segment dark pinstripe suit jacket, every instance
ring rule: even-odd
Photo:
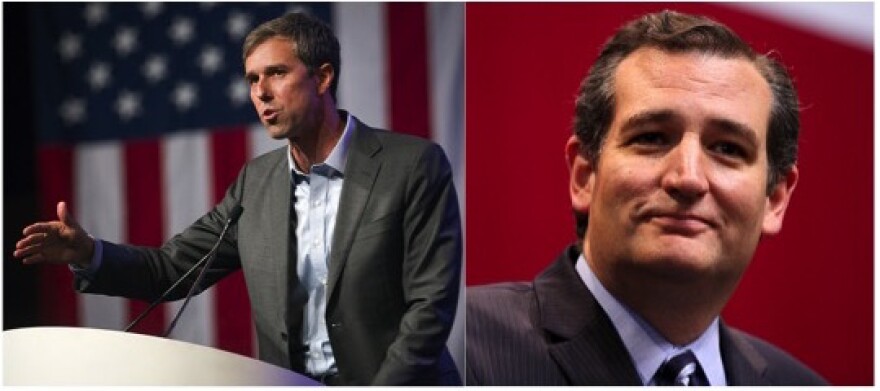
[[[641,385],[639,376],[622,341],[612,323],[576,273],[574,265],[579,253],[572,245],[531,283],[506,283],[469,288],[467,294],[467,320],[466,385]],[[722,321],[720,332],[721,352],[729,385],[824,385],[826,381],[790,355],[757,338],[727,326]]]

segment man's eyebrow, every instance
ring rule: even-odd
[[[263,71],[268,73],[270,72],[279,71],[283,71],[288,69],[288,66],[284,64],[274,64],[264,67]]]
[[[745,139],[753,145],[755,146],[759,145],[758,140],[757,132],[749,126],[745,124],[731,120],[722,118],[713,118],[708,121],[710,126],[720,130],[724,133],[733,134]]]
[[[669,109],[662,109],[658,110],[652,110],[638,113],[626,119],[620,128],[623,130],[631,129],[650,124],[674,122],[679,119],[679,116]]]
[[[668,109],[659,109],[638,113],[626,119],[621,128],[622,130],[626,130],[640,127],[645,125],[663,123],[671,123],[681,120],[681,117],[673,111]],[[758,145],[758,140],[757,133],[754,129],[747,125],[736,121],[724,118],[709,118],[707,126],[720,130],[724,133],[737,135],[745,139],[754,145]]]
[[[261,69],[246,71],[244,75],[245,78],[256,76],[261,73],[270,73],[280,71],[285,71],[289,69],[288,65],[282,64],[273,64],[264,67]]]

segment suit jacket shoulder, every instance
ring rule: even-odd
[[[289,147],[285,145],[262,154],[252,159],[245,164],[245,169],[252,169],[261,172],[265,172],[270,170],[281,162],[287,163],[287,155],[289,151]]]
[[[721,350],[729,385],[776,385],[791,386],[828,385],[827,381],[791,355],[775,346],[761,339],[744,332],[728,326],[722,323],[721,332]]]
[[[352,156],[349,157],[349,167],[360,163],[364,157],[374,157],[392,165],[396,171],[412,172],[422,159],[432,162],[426,173],[419,172],[415,174],[429,174],[440,175],[448,174],[450,170],[450,165],[444,152],[440,146],[429,140],[414,136],[370,127],[358,121],[356,123],[357,131],[355,135],[356,140],[350,153],[355,155],[353,163],[351,160]]]
[[[538,321],[538,312],[537,301],[532,283],[522,282],[518,283],[504,283],[485,286],[468,288],[466,300],[466,385],[566,385],[564,378],[550,356],[546,354],[547,346],[546,336],[536,325]]]
[[[467,385],[640,385],[640,379],[624,346],[612,323],[577,275],[573,265],[578,253],[575,247],[570,247],[531,283],[508,283],[467,289]]]

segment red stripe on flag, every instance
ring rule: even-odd
[[[39,184],[42,197],[40,201],[40,218],[45,221],[57,219],[56,206],[58,201],[66,201],[69,208],[74,204],[74,198],[73,183],[74,177],[72,148],[67,146],[51,146],[45,145],[38,148]],[[77,326],[79,320],[77,298],[73,288],[73,277],[71,272],[64,267],[54,265],[41,267],[38,292],[39,296],[41,325]],[[77,211],[71,209],[75,217]]]
[[[163,198],[161,172],[161,159],[160,144],[158,140],[153,140],[127,142],[124,146],[125,188],[125,198],[127,207],[125,223],[128,234],[127,242],[134,245],[156,247],[161,246],[163,237]],[[159,335],[164,331],[166,314],[162,306],[156,309],[138,325],[138,332],[154,335]],[[137,300],[128,300],[129,322],[146,309],[148,303]]]
[[[215,312],[217,332],[217,347],[247,356],[254,356],[252,337],[251,309],[242,272],[238,271],[218,283],[215,295]],[[239,171],[248,159],[248,130],[244,127],[221,129],[211,133],[209,152],[211,156],[210,160],[213,170],[213,200],[216,204],[221,201],[225,195],[227,189],[235,180]]]
[[[415,135],[427,138],[431,138],[428,89],[428,78],[426,18],[426,5],[422,3],[386,3],[388,34],[388,75],[391,128],[399,132]]]

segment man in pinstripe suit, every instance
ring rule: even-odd
[[[531,283],[507,283],[469,289],[467,299],[467,385],[818,385],[826,382],[799,361],[774,346],[724,324],[719,315],[747,267],[761,237],[777,233],[798,178],[796,159],[799,121],[797,96],[787,71],[773,59],[757,54],[728,28],[707,18],[666,11],[645,16],[624,25],[604,47],[580,88],[575,110],[575,133],[567,143],[566,156],[570,171],[569,189],[581,243],[570,247]]]

